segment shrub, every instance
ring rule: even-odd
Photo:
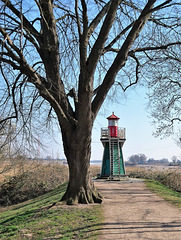
[[[160,182],[166,186],[176,191],[181,192],[181,173],[170,171],[172,172],[168,172],[165,176]]]
[[[19,203],[38,196],[43,194],[51,190],[60,185],[68,180],[68,170],[67,166],[62,165],[58,164],[54,164],[44,165],[42,164],[32,171],[27,172],[11,177],[3,182],[1,186],[0,187],[0,204],[1,206],[5,206],[14,204]]]
[[[130,177],[137,178],[141,178],[145,179],[154,180],[159,182],[163,184],[171,189],[175,191],[181,192],[181,172],[180,172],[176,170],[160,170],[150,169],[135,167],[128,167],[127,170],[127,175]]]

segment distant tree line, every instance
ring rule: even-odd
[[[165,165],[176,166],[180,165],[181,167],[181,160],[177,159],[179,158],[175,156],[172,157],[172,162],[168,162],[170,161],[166,158],[163,158],[159,160],[153,159],[155,158],[149,158],[149,159],[144,155],[146,154],[136,154],[134,155],[133,155],[129,157],[127,163],[126,161],[126,165]]]

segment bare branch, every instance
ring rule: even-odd
[[[139,80],[139,75],[138,77],[139,72],[139,68],[140,64],[138,59],[135,55],[135,54],[132,53],[130,56],[136,61],[136,73],[135,71],[136,76],[136,80],[133,82],[130,81],[130,84],[125,87],[123,87],[123,85],[119,82],[118,81],[118,86],[119,84],[124,92],[130,87],[137,84]]]
[[[126,59],[128,55],[129,50],[131,47],[134,41],[138,36],[150,16],[150,11],[153,7],[156,0],[149,0],[139,17],[135,22],[132,28],[123,44],[116,57],[113,63],[109,69],[104,79],[102,84],[97,93],[92,103],[92,110],[97,116],[97,113],[109,90],[113,84],[118,71],[125,65]]]
[[[4,41],[0,40],[1,45],[2,45],[6,48],[9,53],[11,53],[12,57],[13,55],[14,60],[18,61],[20,60],[12,51],[7,45],[5,42],[7,39],[7,41],[10,46],[19,56],[20,57],[22,57],[22,54],[19,48],[14,45],[9,36],[7,32],[0,26],[0,31],[4,37]]]
[[[90,37],[97,26],[103,18],[107,12],[108,12],[111,5],[111,2],[113,1],[110,0],[102,9],[90,24],[88,29],[87,36]]]
[[[3,71],[2,64],[0,64],[0,67],[1,73],[6,83],[8,91],[8,95],[10,96],[10,88],[11,88],[7,78]]]
[[[180,87],[181,89],[181,83],[179,83],[179,82],[174,80],[170,80],[170,82],[175,84],[179,86],[177,87]]]
[[[99,59],[103,51],[104,45],[109,33],[115,18],[117,9],[121,1],[119,0],[115,0],[111,2],[111,5],[105,19],[101,29],[98,37],[94,45],[87,61],[87,65],[89,65],[89,72],[92,74]]]
[[[2,124],[8,121],[8,120],[16,118],[16,115],[15,115],[13,116],[12,116],[5,118],[1,120],[0,119],[0,124]]]
[[[172,2],[172,0],[168,0],[166,1],[152,9],[151,11],[154,12],[163,8],[169,7],[171,5],[167,5],[171,2]]]
[[[176,22],[172,24],[167,24],[161,21],[161,20],[165,20],[165,18],[161,19],[157,19],[153,17],[150,17],[149,21],[153,22],[158,26],[159,25],[165,28],[171,28],[171,29],[175,27],[178,27],[179,25],[179,23],[176,19]],[[170,17],[169,19],[171,19]]]
[[[114,40],[107,46],[104,48],[104,52],[103,53],[107,52],[108,51],[112,51],[117,52],[120,50],[118,49],[112,49],[112,47],[125,33],[133,26],[134,22],[133,22],[130,24],[118,34]]]
[[[37,30],[33,27],[31,23],[26,19],[24,15],[22,16],[21,15],[20,11],[17,10],[19,9],[17,9],[11,4],[10,0],[1,0],[20,20],[21,18],[21,16],[24,24],[24,28],[28,29],[26,30],[28,31],[34,36],[39,43],[41,43],[41,37]]]
[[[13,66],[11,67],[15,70],[16,68],[16,70],[20,70],[20,66],[16,64],[11,60],[1,57],[0,58],[0,62],[4,62],[10,64],[8,65]]]
[[[137,52],[139,52],[152,51],[166,49],[171,46],[177,45],[181,45],[181,42],[179,41],[175,42],[169,43],[165,45],[157,46],[154,47],[150,46],[142,48],[138,48],[130,51],[129,54],[133,53],[134,51],[134,53]]]
[[[80,38],[82,34],[80,20],[78,10],[78,0],[75,0],[75,8],[76,18],[79,35],[79,39]]]
[[[79,34],[80,48],[79,46],[80,52],[80,63],[81,69],[84,68],[85,65],[87,60],[87,48],[88,42],[87,37],[88,23],[87,8],[86,4],[84,0],[81,0],[82,7],[83,23],[83,32],[81,36],[79,32]],[[77,18],[78,16],[79,18],[78,14],[78,11],[76,11]],[[79,27],[78,25],[78,29],[79,31]],[[79,22],[80,24],[80,21]]]
[[[88,25],[88,20],[87,11],[87,7],[85,1],[86,0],[81,0],[82,7],[83,11],[83,28],[85,33],[87,33]]]
[[[49,29],[49,25],[45,17],[44,12],[42,8],[41,3],[40,5],[41,1],[40,0],[40,4],[37,0],[35,0],[36,3],[40,11],[41,15],[42,18],[47,28],[48,29]]]
[[[181,119],[179,118],[173,118],[172,120],[171,118],[172,125],[174,121],[178,121],[181,122]]]

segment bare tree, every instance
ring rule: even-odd
[[[142,1],[108,0],[78,0],[72,1],[50,0],[20,1],[1,0],[0,34],[1,52],[0,58],[1,62],[1,72],[3,81],[1,87],[1,108],[3,105],[5,119],[1,120],[1,124],[8,119],[15,120],[21,123],[20,129],[31,134],[35,120],[45,126],[46,120],[57,119],[62,135],[64,150],[69,166],[69,182],[67,190],[62,199],[68,204],[102,202],[101,198],[94,186],[89,174],[91,147],[91,134],[94,121],[107,95],[114,86],[124,92],[129,87],[137,83],[140,77],[146,76],[145,66],[149,66],[150,62],[157,62],[156,54],[163,50],[176,52],[176,47],[181,43],[179,34],[180,26],[179,20],[180,8],[180,0],[159,1],[155,0]]]
[[[154,74],[153,79],[148,81],[149,91],[149,102],[151,114],[154,120],[154,123],[157,127],[157,131],[155,132],[155,136],[174,136],[176,143],[181,147],[181,130],[180,126],[181,120],[181,49],[178,45],[175,52],[169,52],[165,51],[159,58],[159,62],[157,66],[153,66]]]

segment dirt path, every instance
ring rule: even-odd
[[[99,239],[106,239],[117,240],[117,239],[132,240],[181,240],[181,211],[154,194],[147,189],[144,182],[136,179],[129,179],[122,181],[111,181],[99,180],[95,182],[96,187],[101,191],[104,196],[103,204],[103,208],[105,217],[105,222],[101,231],[101,235]]]

